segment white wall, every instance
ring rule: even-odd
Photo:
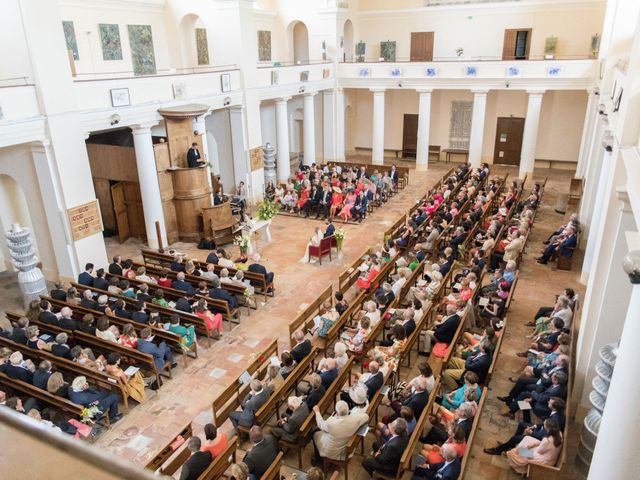
[[[214,111],[210,115],[206,117],[206,126],[208,134],[212,134],[215,142],[211,142],[211,136],[208,136],[209,158],[214,167],[214,173],[219,173],[225,192],[230,192],[233,188],[235,183],[234,178],[234,170],[231,131],[229,113],[228,109],[223,109]]]
[[[19,83],[19,77],[31,77],[31,68],[26,39],[20,14],[19,0],[2,0],[0,19],[0,51],[0,86],[4,80],[11,79],[17,79],[6,84]]]

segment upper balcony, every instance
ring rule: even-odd
[[[341,86],[358,88],[379,87],[393,87],[453,89],[486,88],[493,89],[514,87],[518,89],[535,88],[566,89],[582,89],[593,85],[598,76],[598,60],[590,59],[517,60],[508,61],[478,58],[471,59],[461,58],[453,60],[442,60],[430,62],[363,62],[338,64],[338,75]]]
[[[323,81],[328,82],[332,81],[335,76],[335,67],[333,63],[329,61],[319,60],[301,64],[285,63],[278,62],[259,64],[257,70],[255,81],[255,85],[261,89],[260,94],[261,99],[275,98],[279,96],[295,94],[305,90],[308,87],[323,88]]]

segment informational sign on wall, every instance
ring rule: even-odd
[[[101,233],[103,230],[102,220],[97,200],[93,201],[67,210],[67,212],[72,234],[74,241],[77,241],[97,233]]]

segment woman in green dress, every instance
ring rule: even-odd
[[[170,318],[170,326],[167,330],[178,335],[181,337],[181,345],[187,349],[192,346],[196,339],[194,326],[191,325],[187,327],[180,325],[180,320],[178,314],[173,314]]]

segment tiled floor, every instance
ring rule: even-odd
[[[97,440],[96,445],[142,465],[189,421],[193,421],[195,434],[201,434],[203,425],[211,421],[211,402],[231,380],[238,377],[245,367],[273,338],[278,338],[280,349],[288,345],[288,325],[298,312],[317,297],[318,293],[330,283],[336,284],[339,273],[367,247],[380,245],[383,231],[389,226],[435,183],[450,166],[439,163],[430,166],[427,172],[412,171],[410,184],[386,206],[377,210],[362,225],[344,225],[347,235],[344,247],[344,256],[322,266],[300,263],[307,242],[318,222],[278,215],[271,228],[272,242],[258,241],[258,249],[267,268],[276,273],[276,295],[265,303],[259,298],[259,308],[248,317],[243,316],[242,323],[210,347],[201,344],[199,359],[189,359],[186,369],[180,361],[172,379],[142,405],[134,406],[123,420]],[[522,350],[526,344],[524,325],[539,305],[551,302],[555,293],[566,285],[578,288],[576,266],[573,272],[556,272],[554,267],[537,265],[535,261],[541,241],[551,229],[562,223],[562,216],[553,211],[557,192],[568,191],[569,172],[547,171],[536,172],[536,178],[550,177],[544,200],[523,263],[520,280],[509,317],[510,322],[478,436],[473,448],[466,479],[475,480],[516,478],[500,457],[490,457],[482,453],[482,448],[497,439],[505,439],[512,433],[515,424],[499,416],[499,403],[494,398],[509,389],[507,378],[520,364],[513,353]],[[4,309],[21,309],[15,283],[0,277],[0,297]],[[109,257],[117,252],[125,258],[139,259],[140,242],[131,239],[121,246],[113,239],[107,239]],[[203,260],[208,252],[196,250],[194,245],[179,243],[171,247]],[[518,175],[514,168],[496,167],[493,172]],[[358,472],[360,459],[355,458],[351,472]],[[285,457],[285,463],[296,465],[295,459]],[[367,478],[362,470],[358,477]]]

